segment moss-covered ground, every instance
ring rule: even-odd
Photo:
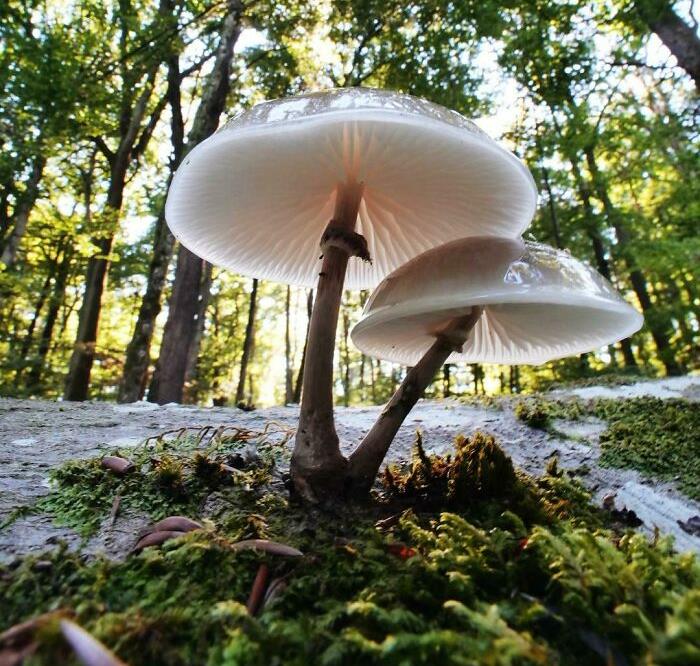
[[[586,401],[573,398],[558,400],[539,395],[521,400],[514,405],[515,416],[534,427],[551,429],[554,419],[579,419],[586,416],[592,416],[605,420],[608,426],[600,437],[601,453],[599,463],[605,466],[635,469],[653,478],[676,482],[680,490],[692,499],[700,500],[700,404],[679,398],[664,400],[648,397],[625,399],[598,399]]]
[[[528,477],[516,470],[493,439],[481,434],[455,441],[455,453],[446,458],[425,455],[418,440],[413,461],[406,469],[392,468],[383,478],[383,489],[366,505],[317,510],[291,503],[278,467],[282,447],[257,439],[261,456],[248,461],[240,452],[252,435],[230,432],[206,442],[186,435],[172,441],[158,440],[128,453],[138,466],[134,474],[118,478],[94,461],[73,463],[55,472],[54,489],[40,507],[88,535],[108,520],[115,495],[120,497],[124,513],[143,512],[156,519],[175,512],[204,520],[205,528],[117,561],[89,559],[62,549],[37,557],[26,557],[0,570],[0,629],[48,610],[63,609],[131,665],[393,664],[700,664],[700,563],[692,556],[675,554],[667,539],[650,540],[610,521],[609,515],[592,507],[582,487],[552,463],[540,478]],[[303,559],[275,561],[255,552],[232,550],[231,543],[254,536],[281,541],[304,551]],[[260,562],[266,558],[277,590],[254,618],[244,606]],[[46,639],[29,664],[68,663],[59,643]]]

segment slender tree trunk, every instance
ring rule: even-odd
[[[360,359],[359,376],[359,381],[358,383],[361,403],[365,404],[366,396],[365,392],[366,384],[365,374],[366,370],[366,363],[367,357],[363,352]]]
[[[350,365],[349,344],[348,340],[349,336],[349,316],[346,310],[344,310],[342,319],[343,321],[343,352],[342,356],[343,360],[343,370],[342,379],[344,395],[343,402],[345,407],[349,407],[350,401]]]
[[[509,371],[509,393],[514,394],[520,393],[520,375],[519,368],[516,364],[515,366],[510,366]]]
[[[293,400],[293,404],[299,404],[301,397],[304,373],[308,344],[309,332],[313,307],[313,290],[308,290],[307,303],[307,325],[304,346],[303,345],[302,355],[294,389]]]
[[[245,388],[249,362],[252,355],[255,333],[255,323],[257,304],[258,280],[253,278],[250,297],[247,323],[245,333],[243,348],[240,364],[239,379],[235,399],[236,405],[240,405],[245,404]]]
[[[290,327],[291,311],[290,313],[291,299],[291,287],[288,285],[286,289],[285,310],[285,396],[284,401],[286,405],[292,403],[294,397],[293,392],[292,353],[291,344]]]
[[[72,258],[72,250],[65,250],[62,260],[57,269],[52,292],[44,325],[40,337],[36,358],[32,364],[32,368],[28,376],[28,386],[31,391],[35,392],[40,388],[42,375],[46,365],[46,360],[53,336],[53,332],[65,294]]]
[[[35,329],[45,302],[49,293],[54,265],[52,261],[50,265],[48,272],[41,289],[35,307],[33,316],[28,328],[24,336],[19,356],[20,365],[17,369],[15,377],[15,382],[19,385],[23,371],[32,362],[28,359],[33,339]]]
[[[142,299],[137,319],[131,339],[127,347],[124,367],[117,400],[121,403],[135,402],[142,399],[145,391],[145,380],[150,362],[150,349],[157,317],[161,309],[162,294],[165,286],[168,267],[173,253],[174,239],[166,224],[164,210],[161,210],[155,225],[153,253],[149,267],[146,290]]]
[[[451,388],[451,364],[445,363],[443,367],[443,397],[448,398],[452,395]]]
[[[149,400],[160,404],[182,401],[187,363],[186,350],[191,350],[196,331],[196,314],[203,268],[202,260],[182,246],[179,251],[174,285],[158,361],[149,392]],[[242,3],[238,0],[228,0],[228,12],[223,24],[214,64],[207,80],[207,85],[196,113],[184,154],[213,134],[218,126],[230,88],[230,80],[233,49],[241,30]]]
[[[46,163],[46,158],[43,154],[34,159],[31,172],[24,191],[12,216],[14,225],[9,236],[3,245],[0,260],[9,268],[15,264],[20,243],[25,233],[31,212],[39,196],[40,183]]]
[[[700,89],[700,40],[695,29],[685,23],[675,12],[669,0],[635,0],[634,4],[639,15],[653,33],[654,32],[675,57],[678,63],[692,78],[697,88]]]
[[[646,322],[652,335],[660,357],[668,375],[673,376],[680,375],[682,371],[675,359],[669,338],[670,322],[667,317],[661,317],[658,312],[653,312],[654,308],[647,286],[646,279],[637,264],[630,247],[630,237],[619,213],[610,200],[606,185],[598,168],[593,147],[589,145],[584,148],[587,163],[597,195],[600,199],[607,217],[616,234],[620,252],[629,270],[630,281],[636,294],[643,312],[649,315]]]
[[[196,331],[196,315],[198,310],[200,289],[205,262],[183,246],[179,247],[176,276],[170,303],[170,308],[176,308],[178,316],[169,315],[165,325],[159,360],[152,379],[148,396],[149,401],[164,404],[172,402],[182,403],[188,358],[191,348],[191,343]]]
[[[211,296],[212,274],[212,265],[204,261],[202,280],[199,289],[199,301],[196,318],[195,332],[187,354],[187,364],[185,374],[185,382],[187,402],[196,404],[199,400],[199,382],[197,376],[197,369],[201,344],[205,332],[207,311]]]
[[[580,170],[577,157],[571,154],[568,155],[578,192],[582,202],[585,219],[586,233],[591,241],[598,272],[610,282],[613,282],[610,265],[607,259],[603,240],[595,220],[595,215],[591,201],[591,194],[589,186]],[[626,368],[636,368],[637,366],[630,338],[625,338],[619,342]]]
[[[544,153],[539,136],[540,126],[538,122],[536,129],[536,135],[535,139],[537,148],[540,155],[540,170],[542,177],[542,182],[547,193],[547,200],[548,208],[554,241],[557,248],[563,248],[559,223],[548,171],[544,164]]]

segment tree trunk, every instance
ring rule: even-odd
[[[307,301],[307,325],[305,339],[299,368],[294,389],[293,400],[293,404],[299,404],[301,397],[304,372],[307,352],[309,332],[313,307],[313,291],[311,288],[308,292]]]
[[[149,388],[148,401],[160,404],[175,402],[182,402],[189,350],[196,331],[196,317],[199,301],[200,286],[205,262],[183,246],[179,247],[175,281],[170,302],[170,311],[165,326],[159,359]]]
[[[700,40],[695,30],[684,22],[675,12],[669,0],[654,1],[646,0],[635,0],[635,7],[640,16],[650,30],[654,32],[675,57],[678,63],[692,78],[695,84],[696,88],[700,90]]]
[[[452,395],[451,388],[451,364],[445,363],[443,367],[443,397],[448,398]]]
[[[179,253],[174,285],[158,361],[149,392],[148,400],[161,404],[182,401],[187,363],[187,352],[192,350],[192,345],[196,335],[196,314],[203,267],[202,260],[181,246]],[[239,0],[228,0],[228,12],[223,24],[214,64],[207,80],[207,84],[193,121],[192,129],[189,134],[185,154],[195,146],[213,134],[217,128],[230,88],[230,77],[234,46],[240,33],[242,4]]]
[[[348,467],[348,485],[350,494],[366,494],[371,487],[389,448],[401,424],[449,356],[455,351],[460,351],[481,315],[482,309],[474,306],[471,313],[454,320],[444,332],[436,337],[435,342],[415,366],[409,369],[403,381],[369,432],[349,458]]]
[[[597,195],[600,199],[607,217],[616,234],[620,253],[629,270],[630,281],[636,294],[643,312],[648,315],[646,323],[652,335],[661,360],[669,376],[676,376],[682,373],[681,369],[675,359],[669,339],[670,322],[667,317],[659,317],[657,312],[653,312],[654,308],[647,288],[646,279],[639,268],[629,246],[630,237],[619,213],[610,200],[606,185],[598,168],[592,145],[587,145],[584,150],[587,163]]]
[[[32,319],[25,333],[19,356],[19,360],[20,364],[17,369],[15,377],[15,383],[19,386],[23,371],[32,362],[28,359],[31,346],[33,341],[34,331],[50,289],[53,270],[55,266],[54,262],[51,262],[48,272],[39,294],[35,307]]]
[[[349,407],[350,401],[350,361],[348,337],[349,337],[349,315],[345,309],[343,312],[343,367],[342,379],[344,395],[343,402],[345,407]]]
[[[127,347],[124,368],[119,388],[118,402],[123,403],[134,402],[142,399],[145,391],[145,380],[150,362],[150,349],[157,317],[161,309],[161,300],[166,280],[168,267],[172,256],[175,240],[168,228],[165,219],[164,210],[161,211],[156,222],[153,251],[148,273],[146,290],[142,299],[137,319],[132,337]]]
[[[25,233],[31,212],[39,195],[39,186],[46,163],[45,155],[39,155],[33,160],[31,172],[24,191],[12,216],[14,226],[2,249],[0,261],[10,268],[15,264],[20,243]]]
[[[361,403],[364,404],[366,400],[366,396],[365,392],[366,384],[365,374],[366,370],[366,363],[367,357],[363,352],[360,358],[359,374],[359,378],[358,385]]]
[[[290,323],[291,315],[290,311],[291,299],[291,287],[288,285],[286,289],[285,310],[285,391],[284,404],[291,404],[293,400],[292,355],[290,331]]]
[[[65,250],[63,258],[57,270],[46,317],[40,338],[36,358],[32,364],[32,368],[28,376],[28,388],[33,392],[37,392],[40,388],[42,375],[45,368],[48,353],[53,335],[53,331],[56,323],[61,305],[64,299],[72,258],[72,250]]]
[[[598,272],[610,282],[612,282],[612,277],[610,265],[607,259],[603,240],[595,220],[595,215],[591,201],[590,189],[584,178],[579,166],[577,157],[571,154],[568,155],[579,194],[583,205],[587,235],[591,241]],[[623,354],[625,368],[638,368],[629,337],[618,342]]]
[[[186,401],[195,405],[199,400],[198,396],[200,388],[197,373],[200,346],[205,332],[207,311],[211,296],[212,274],[212,265],[204,261],[202,280],[199,289],[199,300],[196,316],[195,332],[187,354],[187,362],[185,374]]]
[[[252,353],[254,343],[255,329],[255,323],[257,304],[258,280],[253,278],[252,284],[252,288],[250,296],[248,316],[240,365],[239,376],[239,380],[235,397],[235,402],[237,406],[245,405],[245,388],[249,363]]]
[[[141,302],[139,312],[132,337],[127,347],[123,372],[119,388],[118,399],[120,403],[134,402],[142,399],[145,391],[147,373],[150,362],[150,350],[157,317],[161,309],[162,296],[166,281],[167,273],[174,249],[175,240],[166,223],[164,203],[157,218],[154,233],[153,252],[149,267],[146,290]],[[174,173],[181,161],[184,150],[184,122],[181,103],[181,78],[178,55],[173,55],[168,59],[168,83],[167,96],[171,111],[171,143],[173,151],[168,182],[168,188]]]

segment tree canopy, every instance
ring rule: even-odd
[[[287,0],[8,0],[0,11],[0,394],[18,396],[176,401],[242,405],[298,401],[311,292],[248,279],[205,263],[177,244],[166,226],[163,205],[171,177],[186,152],[213,133],[225,118],[259,101],[327,87],[367,86],[397,90],[429,99],[474,118],[525,161],[536,179],[541,201],[530,233],[535,239],[572,251],[608,278],[645,316],[645,327],[631,339],[584,356],[535,367],[447,367],[430,390],[433,395],[524,390],[548,383],[610,372],[679,374],[699,366],[700,169],[697,106],[700,71],[700,41],[692,3],[663,0],[508,0],[504,1]],[[348,335],[368,294],[347,292],[339,322],[335,392],[340,404],[385,401],[406,370],[366,357],[353,347]]]

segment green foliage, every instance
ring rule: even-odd
[[[232,86],[227,113],[235,113],[259,101],[326,87],[365,85],[412,93],[477,118],[497,111],[497,128],[532,171],[543,201],[529,231],[539,240],[565,247],[606,274],[629,301],[644,307],[646,327],[633,336],[626,358],[619,345],[536,367],[508,368],[453,367],[448,378],[429,387],[426,396],[461,395],[481,390],[517,393],[571,380],[604,381],[608,374],[676,372],[697,367],[700,191],[697,124],[692,83],[682,71],[650,53],[648,13],[654,2],[586,2],[523,0],[517,2],[334,0],[323,3],[262,0],[245,5],[242,36],[233,59]],[[162,5],[153,0],[61,3],[9,0],[0,17],[0,253],[28,215],[15,263],[0,270],[0,394],[54,398],[61,393],[76,334],[88,258],[107,252],[111,264],[102,302],[90,396],[114,399],[151,266],[151,230],[166,193],[171,130],[167,88],[169,62],[179,57],[181,108],[194,111],[203,88],[201,69],[209,60],[227,4],[190,0]],[[209,297],[202,293],[204,331],[198,357],[190,360],[185,401],[227,403],[235,386],[245,323],[246,281],[225,271],[215,271]],[[284,394],[284,289],[261,284],[259,323],[248,381],[251,404],[281,402]],[[368,359],[351,347],[344,329],[339,337],[336,400],[345,404],[385,402],[403,376],[401,367]],[[142,93],[147,104],[126,174],[121,214],[111,214],[105,206],[118,139]],[[304,305],[293,305],[290,363],[296,377],[305,337]],[[345,330],[355,322],[365,295],[347,295],[339,321]],[[152,339],[137,351],[155,361],[162,332],[159,320]],[[157,310],[168,299],[168,285],[161,297],[146,303]],[[96,244],[115,234],[112,248],[101,251]],[[306,293],[294,288],[292,301],[304,301]]]
[[[668,540],[649,541],[641,535],[606,532],[578,486],[562,476],[546,475],[536,480],[515,472],[518,483],[530,489],[504,511],[504,498],[495,490],[471,493],[469,505],[457,509],[444,482],[443,503],[454,505],[451,512],[416,507],[383,533],[373,523],[392,506],[349,507],[341,516],[290,506],[282,494],[264,504],[226,505],[209,527],[127,557],[124,561],[89,560],[60,548],[49,554],[28,557],[0,570],[0,600],[3,626],[57,607],[76,613],[76,619],[132,665],[169,666],[191,664],[396,664],[552,664],[598,663],[612,655],[624,655],[629,663],[690,664],[697,660],[700,607],[700,564],[691,554],[675,555]],[[229,548],[233,540],[263,535],[299,547],[306,555],[296,564],[269,560],[273,577],[284,577],[286,587],[257,617],[249,616],[243,605],[252,585],[261,555]],[[495,442],[481,434],[457,443],[464,460],[456,469],[465,487],[480,488],[484,478],[513,477]],[[36,658],[36,664],[56,663],[56,644],[46,643]],[[571,520],[551,508],[570,503],[579,504],[578,518]],[[417,447],[415,465],[440,467]],[[266,466],[250,469],[266,475]]]

